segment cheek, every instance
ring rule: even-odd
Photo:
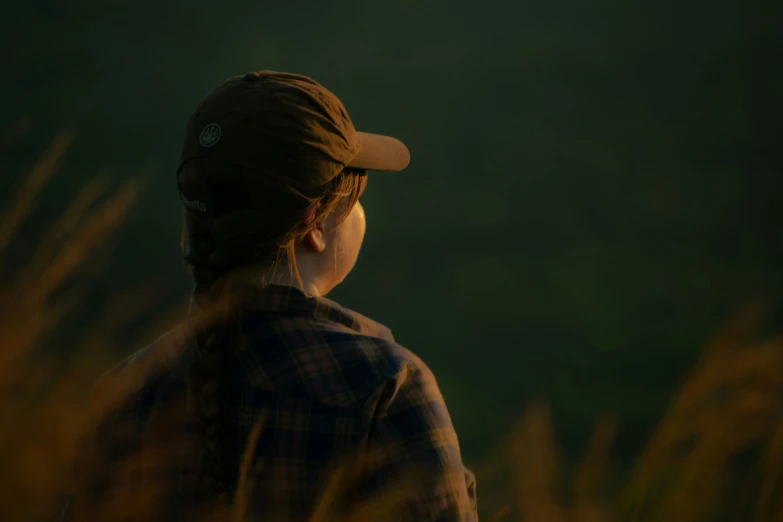
[[[349,215],[341,228],[338,243],[338,250],[347,257],[352,257],[356,256],[363,242],[366,228],[365,216],[363,208],[358,204]]]
[[[365,235],[366,229],[366,217],[365,212],[363,206],[359,203],[357,203],[357,235],[360,245]]]

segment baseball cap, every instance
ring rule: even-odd
[[[259,177],[276,179],[306,194],[324,186],[347,167],[373,171],[401,171],[409,164],[410,155],[406,146],[398,139],[383,135],[357,131],[341,101],[321,84],[310,78],[299,74],[262,70],[227,79],[207,96],[188,118],[178,173],[186,163],[192,162],[214,170],[217,164],[223,171],[241,172],[246,191],[252,191],[253,179]],[[207,210],[203,202],[209,199],[208,188],[204,183],[184,183],[179,181],[180,193],[186,208],[198,212]]]

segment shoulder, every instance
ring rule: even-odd
[[[324,341],[329,345],[331,353],[347,368],[355,367],[363,367],[373,379],[377,387],[387,382],[413,378],[434,378],[429,368],[419,356],[395,340],[388,329],[376,323],[377,328],[385,329],[386,333],[378,335],[374,332],[383,331],[378,329],[370,333],[358,333],[350,329],[337,325],[324,324],[319,326]]]
[[[404,409],[412,405],[439,409],[440,404],[445,411],[445,403],[434,374],[421,357],[392,338],[383,338],[340,332],[327,334],[335,337],[332,346],[345,362],[346,367],[350,368],[352,363],[364,366],[373,378],[366,388],[362,405],[367,409],[372,410],[374,417],[398,409]]]
[[[180,372],[179,368],[187,368],[182,364],[186,340],[186,325],[180,325],[167,332],[148,345],[120,361],[100,376],[93,386],[90,402],[93,417],[86,429],[86,436],[95,446],[108,447],[118,446],[119,442],[139,436],[156,409],[161,410],[174,404],[182,398],[182,393],[186,388],[186,373]]]
[[[151,343],[124,358],[103,373],[96,381],[93,387],[93,394],[101,396],[122,390],[121,395],[125,396],[141,390],[162,375],[171,375],[186,350],[189,340],[189,329],[187,323],[182,323],[163,334]]]
[[[427,364],[417,355],[403,346],[396,344],[391,348],[395,363],[387,378],[377,392],[376,416],[390,414],[394,412],[415,409],[422,411],[426,410],[431,412],[431,420],[443,419],[445,424],[450,426],[451,422],[443,397],[434,374]]]

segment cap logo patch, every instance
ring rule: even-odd
[[[210,123],[204,127],[199,137],[199,142],[202,146],[206,147],[210,147],[216,144],[219,140],[221,136],[221,128],[218,124],[214,123]]]
[[[180,193],[181,195],[182,201],[185,207],[191,210],[200,212],[204,213],[208,211],[205,203],[195,199],[188,199],[184,194]]]

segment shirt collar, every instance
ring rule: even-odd
[[[308,297],[300,290],[294,287],[281,285],[245,285],[242,290],[247,299],[243,299],[247,310],[303,316],[312,318],[316,320],[340,324],[360,334],[384,339],[394,343],[393,334],[389,328],[359,313],[344,307],[326,297],[318,296]]]

